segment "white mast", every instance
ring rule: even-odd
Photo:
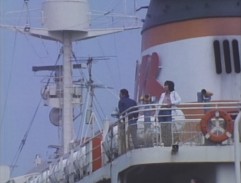
[[[86,0],[75,0],[63,1],[61,0],[57,1],[53,1],[49,0],[44,2],[43,10],[44,16],[44,25],[54,37],[59,37],[63,45],[63,100],[62,104],[63,114],[62,120],[63,134],[62,140],[63,146],[63,153],[68,153],[70,150],[70,143],[73,139],[73,111],[72,96],[73,92],[72,73],[72,65],[71,61],[72,53],[72,43],[75,39],[73,35],[81,36],[85,37],[85,35],[89,32],[85,31],[89,28],[89,18],[88,16],[89,12],[88,5]]]
[[[70,144],[73,139],[73,106],[72,102],[73,98],[72,96],[73,92],[72,73],[72,65],[71,61],[72,53],[72,42],[80,40],[87,39],[99,36],[118,32],[130,29],[140,28],[142,26],[139,25],[128,27],[111,28],[99,29],[89,29],[90,22],[89,13],[88,0],[46,0],[43,4],[43,15],[42,19],[44,28],[33,28],[28,24],[23,27],[19,27],[7,25],[0,25],[0,28],[7,28],[17,32],[19,32],[43,39],[58,41],[63,44],[63,89],[63,99],[61,107],[63,111],[62,123],[63,131],[63,138],[62,142],[64,153],[68,153],[70,150]]]
[[[72,50],[71,33],[68,31],[64,31],[63,36],[64,37],[63,42],[63,52],[64,56],[63,65],[63,148],[65,154],[69,151],[69,144],[72,139],[73,141],[73,115],[72,96],[72,69],[71,58]]]

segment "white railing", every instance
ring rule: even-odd
[[[226,132],[227,123],[226,118],[230,119],[233,126],[234,120],[240,110],[241,104],[240,102],[211,102],[209,103],[184,103],[174,108],[165,109],[156,104],[140,105],[138,107],[130,109],[131,112],[126,111],[115,124],[111,126],[105,142],[107,144],[112,145],[108,153],[115,152],[114,158],[117,154],[122,154],[134,148],[144,148],[156,146],[170,146],[174,144],[185,145],[202,145],[233,144],[233,133],[227,134],[227,139],[221,142],[219,141],[215,142],[216,137]],[[136,125],[129,125],[129,121],[132,115],[138,111],[139,116],[136,120],[137,126],[137,136],[133,138],[130,132],[130,127]],[[170,117],[171,121],[162,122],[160,117],[165,117],[165,115],[159,116],[157,115],[159,110],[172,110]],[[211,130],[206,134],[202,131],[201,122],[207,119],[211,112],[215,115],[209,118],[210,122],[207,121],[207,128]],[[213,134],[214,140],[209,136]],[[226,114],[224,118],[222,114]],[[137,141],[134,144],[133,141]]]

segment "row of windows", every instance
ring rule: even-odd
[[[230,42],[229,40],[225,40],[221,42],[217,40],[216,39],[213,43],[215,59],[216,72],[217,74],[221,74],[225,68],[226,73],[233,73],[231,72],[240,73],[241,71],[241,67],[239,51],[239,45],[237,40],[235,39]],[[222,47],[223,50],[221,50],[221,45]],[[223,57],[220,55],[223,54]]]

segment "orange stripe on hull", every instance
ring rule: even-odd
[[[147,30],[143,32],[142,39],[142,50],[144,50],[156,45],[157,45],[174,41],[192,38],[210,36],[233,35],[241,35],[241,18],[236,18],[233,17],[229,18],[218,18],[198,19],[181,22],[178,22],[169,24],[161,25]]]

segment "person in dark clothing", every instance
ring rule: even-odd
[[[213,93],[206,90],[207,89],[202,89],[201,92],[202,102],[210,102],[211,100],[211,96],[212,98]]]
[[[209,91],[205,90],[207,89],[202,89],[201,92],[201,102],[205,102],[204,103],[212,101],[211,100],[212,95],[213,97],[213,93]],[[209,110],[210,104],[205,104],[203,105],[204,107],[204,111],[205,113],[209,111],[210,109]]]
[[[118,106],[120,115],[126,115],[125,111],[130,108],[133,107],[137,106],[137,102],[134,100],[129,98],[129,93],[127,89],[121,89],[120,92],[120,99],[118,103]],[[137,110],[137,107],[133,109],[127,112],[133,114],[128,115],[128,132],[131,136],[134,147],[135,149],[138,145],[137,144],[137,124],[138,114],[137,112],[133,113],[131,113]]]

